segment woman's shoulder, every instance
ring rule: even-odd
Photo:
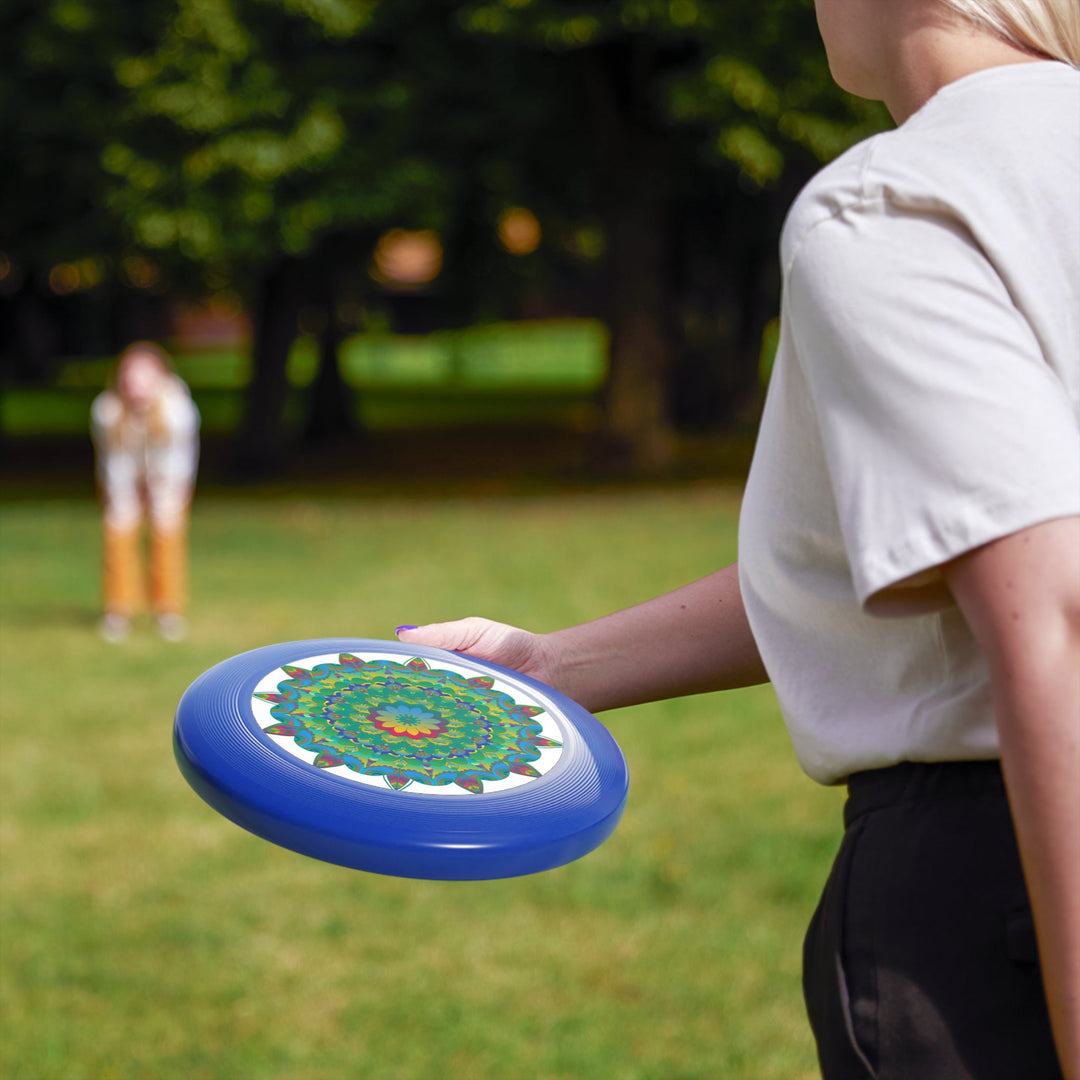
[[[856,144],[824,167],[804,186],[788,211],[781,235],[782,267],[789,268],[804,240],[817,226],[839,217],[847,211],[865,201],[867,174],[882,143],[896,135],[893,131],[878,134]]]
[[[1074,135],[1080,127],[1080,73],[1064,64],[1048,62],[982,70],[946,86],[900,127],[874,136],[852,147],[813,177],[794,202],[786,220],[782,240],[783,266],[788,269],[806,238],[823,223],[853,214],[935,214],[952,218],[973,235],[998,229],[1010,213],[1038,215],[1042,206],[1061,214],[1076,216],[1075,192],[1080,186],[1080,143]]]

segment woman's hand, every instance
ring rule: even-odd
[[[478,617],[469,617],[460,620],[430,624],[419,627],[400,627],[397,633],[398,639],[407,644],[419,644],[468,654],[520,672],[559,689],[559,674],[557,661],[546,637],[519,628]]]

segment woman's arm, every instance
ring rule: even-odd
[[[768,681],[747,620],[739,588],[737,563],[674,591],[591,622],[546,634],[536,634],[476,617],[399,631],[400,640],[470,653],[536,677],[563,692],[592,712],[664,698],[751,685]]]
[[[1035,920],[1043,978],[1057,1045],[1067,1080],[1080,1080],[1080,517],[1054,520],[1022,531],[971,552],[945,567],[945,578],[989,663],[1003,768]]]

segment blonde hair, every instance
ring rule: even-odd
[[[963,17],[989,29],[1015,46],[1080,68],[1080,4],[1075,0],[940,0],[944,5]]]

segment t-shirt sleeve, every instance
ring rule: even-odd
[[[974,548],[1040,522],[1080,512],[1080,430],[1076,406],[993,266],[968,232],[952,218],[933,213],[902,212],[880,205],[853,209],[812,227],[793,255],[786,279],[797,356],[809,385],[858,600],[871,611],[932,609],[948,602],[939,569],[943,563]]]

